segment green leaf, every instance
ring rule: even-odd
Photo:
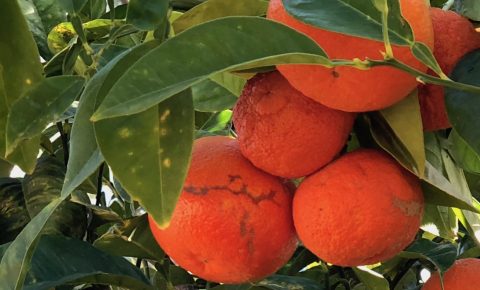
[[[115,118],[100,121],[95,123],[95,132],[101,151],[116,177],[129,194],[142,205],[161,227],[167,226],[182,188],[189,164],[192,145],[194,124],[193,115],[193,105],[190,90],[187,90],[142,113],[125,117]]]
[[[419,288],[418,283],[418,279],[416,271],[409,269],[398,282],[393,290],[418,290]]]
[[[370,290],[388,290],[390,289],[388,281],[380,274],[366,267],[354,267],[353,270],[362,283]]]
[[[436,168],[428,161],[426,161],[422,184],[425,200],[427,203],[444,206],[452,206],[468,210],[479,211],[472,205],[472,199],[464,196],[453,187],[443,173]],[[413,165],[415,162],[412,156],[403,143],[399,139],[380,113],[371,113],[367,116],[367,120],[370,124],[370,130],[373,137],[377,144],[395,158],[400,164],[413,173],[417,172]]]
[[[70,143],[70,154],[65,181],[62,191],[62,195],[68,195],[94,172],[104,160],[96,141],[94,128],[89,119],[95,110],[97,105],[104,97],[123,73],[124,69],[132,64],[139,58],[158,44],[158,42],[152,41],[134,48],[129,54],[125,53],[119,56],[98,72],[88,83],[80,99],[80,103],[75,118],[72,129]]]
[[[21,11],[17,1],[6,1],[0,10],[0,40],[2,44],[0,47],[0,156],[5,156],[6,137],[5,134],[7,116],[10,106],[34,85],[42,79],[42,67],[40,61],[40,57],[36,45]],[[8,159],[12,163],[16,164],[26,172],[32,172],[39,149],[39,138],[23,143],[14,154],[11,154]],[[12,39],[12,35],[16,36]]]
[[[21,184],[19,180],[11,178],[0,178],[0,245],[14,240],[15,238],[30,220],[30,216],[26,207]]]
[[[458,0],[456,1],[455,2],[455,10],[461,14],[475,21],[480,21],[480,4],[478,1],[474,0]]]
[[[34,37],[42,57],[47,60],[51,58],[52,54],[48,48],[47,39],[48,33],[59,23],[67,21],[67,14],[64,8],[59,5],[58,0],[17,0],[21,7],[24,15],[27,20],[30,30]]]
[[[45,236],[40,239],[39,244],[33,256],[32,263],[32,267],[27,276],[24,290],[46,290],[64,284],[72,284],[77,285],[87,283],[105,284],[132,289],[154,290],[140,270],[123,258],[112,256],[97,249],[86,242],[74,239],[58,236]]]
[[[6,137],[7,146],[6,151],[7,155],[12,152],[21,141],[31,139],[39,136],[49,123],[56,122],[72,103],[79,94],[84,84],[84,78],[77,76],[59,76],[46,79],[39,83],[29,91],[23,97],[12,104],[7,122]]]
[[[458,221],[452,208],[448,207],[427,204],[426,203],[422,222],[421,229],[432,234],[443,238],[448,240],[453,241],[457,238],[458,228]]]
[[[429,261],[435,265],[442,275],[449,267],[453,265],[457,256],[457,251],[456,247],[452,244],[448,243],[436,243],[425,239],[421,239],[416,241],[410,246],[398,255],[405,258],[414,259],[424,259]]]
[[[422,186],[425,200],[426,203],[443,206],[460,208],[476,212],[480,211],[474,206],[471,198],[464,195],[455,188],[445,176],[428,162],[426,163],[425,182],[422,182]]]
[[[207,79],[191,87],[192,91],[194,107],[196,111],[207,112],[215,112],[220,111],[231,108],[237,101],[237,97],[235,96],[229,91],[215,82],[210,80],[211,79]]]
[[[172,0],[171,2],[174,9],[177,10],[188,10],[200,4],[206,0]]]
[[[22,290],[26,276],[31,264],[31,259],[41,233],[47,222],[50,217],[63,200],[61,197],[54,200],[39,213],[36,217],[32,219],[5,251],[0,264],[0,289],[9,290]]]
[[[94,246],[104,251],[113,255],[155,260],[159,262],[162,261],[165,255],[153,236],[150,230],[146,214],[126,221],[124,226],[117,228],[113,231],[106,233],[94,242]]]
[[[0,177],[6,177],[10,176],[10,173],[13,167],[13,165],[6,161],[2,159],[0,159]]]
[[[105,14],[107,5],[106,1],[100,0],[88,0],[88,1],[83,8],[82,12],[81,13],[86,15],[90,20],[102,18],[100,17]]]
[[[58,2],[61,7],[70,14],[76,14],[80,12],[84,7],[88,1],[89,0],[59,0]]]
[[[231,136],[231,126],[232,110],[226,110],[216,113],[210,114],[206,120],[199,122],[199,114],[203,114],[195,111],[195,121],[200,123],[201,125],[197,131],[196,129],[195,135],[195,139],[197,139],[206,136],[220,135],[227,136]]]
[[[425,148],[426,158],[434,168],[438,168],[441,172],[443,169],[442,148],[440,144],[440,138],[441,138],[438,134],[430,132],[424,132]]]
[[[196,25],[212,20],[223,17],[232,16],[265,16],[268,6],[268,1],[262,0],[245,0],[241,1],[229,0],[209,0],[196,6],[185,13],[172,23],[173,28],[176,34]]]
[[[130,0],[128,5],[127,16],[127,23],[133,25],[138,28],[142,30],[154,30],[164,22],[166,21],[169,5],[169,0]]]
[[[415,173],[420,177],[422,177],[425,170],[425,155],[422,122],[417,90],[416,90],[406,98],[393,106],[392,106],[381,111],[379,111],[395,134],[409,152],[414,162]]]
[[[445,88],[445,100],[449,119],[454,129],[477,154],[480,154],[480,130],[477,129],[480,127],[480,118],[477,117],[480,115],[480,95],[450,88]],[[468,54],[458,62],[451,76],[452,80],[468,84],[480,86],[480,49]]]
[[[286,266],[285,266],[278,272],[279,274],[292,275],[298,274],[300,271],[304,272],[304,268],[313,263],[318,261],[318,257],[317,257],[307,249],[302,247],[303,248],[298,248],[296,252],[293,257]]]
[[[225,88],[229,91],[234,95],[238,97],[241,93],[242,92],[247,80],[246,79],[227,72],[223,72],[225,73],[221,73],[210,76],[210,79]]]
[[[416,162],[414,158],[404,144],[399,138],[395,132],[388,123],[383,115],[379,112],[372,112],[365,116],[370,128],[369,129],[372,136],[376,143],[386,151],[400,163],[404,167],[412,173],[417,174],[418,170],[416,167]]]
[[[457,130],[452,130],[448,137],[449,145],[449,151],[455,160],[457,164],[467,171],[473,173],[480,174],[480,154],[474,151],[456,131]]]
[[[428,46],[424,44],[419,42],[415,42],[411,48],[411,50],[414,56],[429,67],[430,69],[440,76],[445,76],[441,68],[431,50]]]
[[[29,213],[32,218],[36,216],[41,210],[53,200],[59,197],[64,179],[65,173],[65,167],[63,163],[56,158],[45,155],[40,158],[32,175],[26,175],[22,183],[26,206]],[[44,231],[45,232],[61,233],[65,235],[75,237],[80,239],[84,236],[87,226],[87,213],[85,207],[79,204],[68,201],[66,201],[58,207],[56,211],[51,217]]]
[[[170,39],[147,54],[129,68],[112,89],[93,116],[92,120],[97,121],[103,119],[142,112],[175,94],[207,78],[213,74],[225,71],[239,70],[288,62],[330,64],[323,51],[310,38],[276,22],[256,17],[227,17],[198,25]],[[195,47],[195,53],[191,52]]]
[[[372,1],[329,0],[282,0],[284,6],[288,13],[301,21],[320,28],[340,33],[374,40],[383,41],[381,12],[375,7]],[[399,1],[388,1],[389,5],[388,30],[390,40],[393,44],[404,45],[408,45],[413,43],[414,39],[412,31],[410,27],[401,16]]]
[[[444,151],[442,155],[448,177],[452,185],[464,196],[473,200],[472,194],[471,193],[466,179],[463,170],[457,167],[453,161],[448,153]],[[480,207],[478,202],[473,204],[476,205],[477,213],[469,211],[463,210],[454,209],[454,211],[464,226],[468,231],[477,244],[480,245],[480,214],[477,212],[480,211]]]
[[[316,281],[306,278],[294,276],[274,275],[259,282],[255,283],[255,285],[267,288],[273,290],[324,290],[325,288],[319,285]]]

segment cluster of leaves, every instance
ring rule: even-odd
[[[419,289],[420,271],[425,268],[444,272],[459,257],[480,257],[480,138],[478,129],[480,51],[470,54],[457,67],[451,80],[418,74],[419,80],[447,85],[447,108],[454,129],[435,133],[423,134],[416,92],[398,104],[382,111],[359,115],[347,149],[366,147],[382,147],[422,180],[427,206],[422,228],[415,242],[392,261],[366,268],[343,268],[326,265],[301,246],[290,262],[275,275],[253,285],[217,285],[194,277],[172,263],[155,242],[148,228],[145,210],[161,225],[167,225],[179,195],[188,167],[193,139],[208,135],[234,135],[231,126],[231,110],[246,80],[255,72],[269,70],[279,63],[309,63],[329,66],[348,65],[364,69],[376,65],[390,65],[414,73],[393,58],[385,60],[333,61],[309,38],[280,24],[264,19],[268,2],[261,0],[154,0],[131,0],[127,5],[111,0],[19,0],[4,2],[0,14],[0,177],[0,289],[70,289],[81,284],[81,289],[122,289],[297,289]],[[403,25],[397,1],[377,1],[357,7],[342,5],[342,0],[308,1],[292,0],[284,3],[291,14],[313,25],[348,34],[384,41],[390,43],[410,46],[415,55],[441,76],[441,71],[429,50],[414,40],[410,27]],[[453,2],[455,8],[476,21],[480,15],[477,2],[465,0]],[[28,174],[18,179],[7,177],[15,164]],[[341,17],[320,12],[328,6],[344,9]],[[435,5],[451,5],[443,1],[436,1]],[[387,15],[389,26],[382,25]],[[107,188],[113,198],[106,198]]]

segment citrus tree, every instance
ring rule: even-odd
[[[126,0],[12,0],[1,3],[0,18],[0,290],[39,289],[313,289],[475,289],[480,269],[480,110],[480,32],[475,31],[475,21],[480,21],[480,8],[476,0],[432,1],[408,0],[347,1],[343,0]]]

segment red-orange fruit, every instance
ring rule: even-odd
[[[206,280],[231,284],[236,284],[257,281],[275,272],[289,260],[297,246],[297,239],[293,225],[291,209],[292,196],[283,184],[281,180],[256,168],[242,156],[236,140],[226,137],[203,137],[195,141],[191,163],[181,196],[175,209],[170,225],[163,230],[150,218],[150,225],[152,232],[162,249],[181,267]]]
[[[339,152],[345,144],[353,125],[355,114],[340,111],[328,108],[306,97],[291,86],[288,82],[278,71],[268,73],[259,74],[248,81],[234,109],[233,120],[243,155],[257,167],[271,174],[287,178],[295,178],[311,174],[331,161]]]
[[[450,75],[458,61],[466,54],[480,47],[480,34],[476,32],[474,27],[470,21],[458,14],[452,11],[447,11],[437,8],[432,8],[431,11],[435,40],[434,47],[435,50],[434,55],[445,74]],[[428,84],[420,86],[419,95],[424,131],[431,131],[443,129],[451,127],[446,110],[444,95],[445,97],[444,88],[440,86]],[[428,71],[431,75],[435,75],[432,71]]]
[[[480,259],[468,258],[466,259],[457,260],[452,267],[448,269],[443,278],[444,290],[479,290],[478,282],[478,278],[480,277]],[[423,286],[422,290],[442,290],[439,274],[435,273]]]
[[[277,67],[293,86],[307,96],[329,107],[340,110],[354,112],[361,112],[381,109],[389,106],[406,97],[417,85],[415,77],[391,67],[375,67],[369,70],[360,70],[349,67],[326,68],[321,66],[303,65],[279,65]],[[332,59],[352,59],[357,58],[384,59],[380,52],[385,51],[383,42],[361,38],[329,31],[303,23],[287,13],[283,6],[282,0],[271,0],[269,6],[267,17],[280,22],[297,30],[309,36],[319,44]],[[412,27],[416,41],[422,42],[433,48],[433,32],[429,9],[428,1],[422,0],[400,0],[402,14]],[[407,46],[392,46],[395,57],[404,63],[422,71],[426,71],[426,67],[415,58]]]
[[[419,180],[403,168],[392,158],[382,151],[369,149],[360,149],[344,155],[318,172],[306,178],[298,188],[294,197],[293,208],[294,223],[299,237],[306,247],[324,261],[337,265],[349,267],[372,264],[390,259],[412,242],[418,230],[423,213],[424,203]]]

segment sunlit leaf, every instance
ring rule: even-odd
[[[101,150],[116,177],[129,194],[136,200],[149,212],[159,225],[163,227],[167,226],[182,188],[188,167],[193,140],[193,105],[190,90],[187,90],[142,113],[129,116],[109,119],[95,123],[95,131],[97,140]]]
[[[45,79],[26,93],[22,98],[14,102],[11,107],[7,122],[6,137],[7,146],[6,153],[11,153],[21,141],[33,138],[39,136],[49,123],[56,122],[72,103],[79,94],[84,84],[84,78],[77,76],[60,76]]]
[[[103,119],[142,112],[177,93],[207,78],[212,74],[222,72],[276,64],[284,62],[314,62],[322,64],[329,64],[323,51],[308,37],[278,23],[257,17],[227,17],[201,24],[178,35],[154,49],[129,68],[109,93],[91,119],[97,121]],[[194,47],[195,53],[191,54]]]
[[[0,10],[0,38],[2,41],[0,48],[0,156],[5,156],[6,136],[6,124],[9,108],[12,104],[34,85],[42,79],[42,70],[39,54],[36,45],[21,11],[17,1],[6,1]],[[32,172],[39,149],[39,139],[37,138],[25,142],[14,152],[8,158],[9,162],[19,165],[25,172]]]
[[[385,109],[380,112],[395,134],[409,152],[415,162],[416,174],[420,177],[422,177],[425,170],[425,155],[422,122],[417,91],[415,90],[411,95],[393,106]]]
[[[204,22],[223,17],[232,16],[265,16],[268,5],[268,1],[262,0],[245,0],[241,1],[231,0],[208,0],[188,11],[174,21],[172,25],[176,34],[177,34],[189,28]]]
[[[301,21],[323,29],[360,37],[376,40],[383,41],[381,13],[374,5],[373,1],[326,0],[282,0],[286,10],[290,14]],[[399,1],[389,1],[389,7],[388,30],[391,42],[395,44],[406,45],[413,42],[413,34],[411,28],[406,24],[405,20],[401,17]]]
[[[111,62],[101,70],[90,80],[81,97],[79,106],[72,129],[70,144],[70,156],[64,185],[62,191],[62,195],[68,195],[94,172],[104,160],[98,147],[93,126],[89,119],[95,110],[97,105],[118,80],[119,76],[123,73],[124,69],[132,64],[146,52],[158,45],[156,41],[151,41],[134,49],[128,54],[123,54]]]
[[[367,288],[367,289],[374,290],[388,290],[390,289],[388,281],[380,274],[366,267],[355,267],[353,269],[355,273],[360,280]]]

